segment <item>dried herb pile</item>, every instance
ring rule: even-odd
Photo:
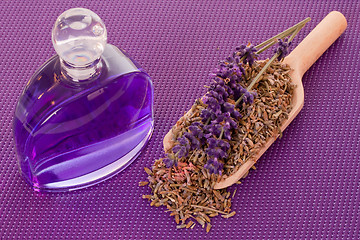
[[[148,184],[152,191],[152,195],[143,195],[143,198],[150,200],[150,206],[166,206],[171,216],[174,216],[178,228],[193,228],[196,222],[209,231],[211,227],[210,218],[220,214],[224,219],[236,215],[231,210],[231,202],[233,195],[225,189],[217,190],[212,189],[217,181],[237,170],[244,162],[248,161],[269,138],[280,133],[279,127],[291,110],[291,98],[294,87],[288,74],[290,70],[289,66],[279,62],[274,62],[268,69],[265,75],[255,86],[257,94],[251,105],[244,104],[243,109],[235,108],[243,116],[238,122],[237,128],[232,132],[230,141],[224,140],[229,146],[226,152],[227,158],[222,170],[223,174],[216,174],[206,167],[208,160],[207,147],[190,150],[186,157],[180,158],[174,166],[168,167],[168,158],[163,158],[156,160],[151,170],[145,167],[148,176],[148,182],[140,182],[141,187]],[[201,113],[207,106],[199,98],[192,107],[192,114],[179,120],[178,131],[175,137],[186,136],[195,123],[199,123]],[[266,62],[256,63],[254,67],[246,69],[246,74],[254,76]]]
[[[234,53],[225,60],[220,62],[219,66],[211,76],[211,83],[207,88],[207,93],[201,98],[196,100],[190,111],[179,120],[172,130],[174,143],[171,149],[167,149],[166,156],[155,161],[151,169],[145,167],[149,181],[139,182],[140,187],[148,185],[151,189],[151,195],[143,195],[143,199],[148,199],[151,206],[166,206],[167,210],[174,218],[178,228],[192,228],[198,223],[209,232],[211,228],[211,218],[220,215],[224,218],[235,216],[235,211],[231,211],[231,201],[236,192],[232,194],[225,189],[215,190],[214,185],[223,178],[229,176],[240,168],[242,164],[251,159],[267,141],[271,137],[281,135],[280,127],[292,109],[291,104],[292,94],[295,86],[291,82],[289,74],[291,70],[289,66],[281,62],[287,53],[291,41],[308,20],[305,20],[261,44],[254,46],[250,44],[238,47]],[[256,61],[258,54],[278,42],[273,58],[263,61]]]

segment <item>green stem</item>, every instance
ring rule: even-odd
[[[257,51],[256,54],[260,54],[268,49],[272,46],[276,44],[277,42],[278,44],[278,39],[280,38],[282,39],[290,35],[291,34],[292,34],[300,28],[296,28],[298,29],[293,29],[293,31],[288,34],[284,35],[285,36],[281,36],[278,38],[274,39],[269,43],[268,44]],[[240,62],[242,62],[245,58],[248,55],[244,55],[241,59],[240,57]],[[304,25],[306,24],[302,25],[300,29],[304,26],[306,26]],[[257,47],[260,45],[256,46]]]
[[[281,39],[289,35],[296,29],[300,26],[303,25],[303,26],[312,19],[308,17],[309,18],[307,18],[291,27],[284,31],[263,42],[259,44],[256,46],[254,47],[258,49],[263,47],[267,45],[277,39],[281,38]]]
[[[210,118],[206,121],[205,126],[209,124],[211,119]]]
[[[254,85],[255,85],[258,80],[267,69],[270,65],[279,55],[279,53],[276,53],[265,65],[260,71],[257,75],[252,81],[249,86],[248,86],[246,90],[249,91],[251,90]]]
[[[292,34],[299,29],[303,28],[307,22],[308,22],[312,19],[308,17],[309,18],[307,18],[291,27],[281,33],[280,33],[265,41],[254,47],[257,49],[260,48],[256,53],[257,54],[259,54],[265,51],[269,48],[275,44],[276,44],[278,39],[282,39]],[[246,55],[245,55],[239,60],[242,61],[245,59]]]
[[[278,42],[274,40],[275,41],[273,41],[256,52],[256,54],[260,54],[272,46]]]
[[[298,27],[293,33],[288,40],[288,42],[291,42],[300,31],[301,30],[303,26],[302,27]]]
[[[274,40],[276,39],[285,37],[291,34],[290,38],[289,38],[288,42],[291,42],[308,21],[310,21],[310,18],[306,18],[306,19],[281,33],[266,41],[256,46],[257,49],[260,46],[266,46],[261,49],[257,52],[261,52],[264,51],[276,43]],[[279,53],[275,53],[273,56],[265,65],[260,71],[247,88],[248,89],[245,90],[250,91],[254,85],[255,85],[262,75],[276,58],[279,56]],[[240,103],[244,96],[244,94],[235,102],[235,106],[236,106]],[[283,34],[286,33],[287,35]]]
[[[222,139],[224,132],[224,128],[222,128],[220,135],[218,139]]]
[[[256,52],[256,54],[260,54],[268,49],[274,45],[278,43],[278,39],[274,39],[272,42],[262,48]],[[294,34],[300,27],[300,29],[305,26],[305,25],[306,24],[302,25],[298,28],[291,32],[291,33],[287,35],[280,39],[282,39],[286,37],[291,34]]]

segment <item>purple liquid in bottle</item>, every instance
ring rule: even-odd
[[[153,87],[150,77],[130,58],[126,54],[110,44],[106,44],[102,50],[101,58],[97,58],[85,67],[78,69],[77,65],[64,61],[61,52],[47,61],[33,76],[21,96],[16,109],[14,123],[14,132],[17,154],[21,172],[25,179],[35,190],[46,191],[66,191],[80,188],[97,183],[109,177],[122,170],[133,161],[150,138],[153,128]],[[90,21],[91,31],[98,30],[97,25],[99,21]],[[76,61],[83,61],[83,53],[76,55]],[[81,17],[79,21],[90,20]]]

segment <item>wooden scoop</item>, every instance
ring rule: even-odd
[[[285,129],[301,110],[304,104],[304,89],[302,83],[302,78],[304,74],[315,62],[345,30],[347,26],[347,22],[344,16],[340,12],[334,11],[328,14],[310,33],[284,60],[285,63],[289,64],[293,71],[291,71],[290,76],[292,80],[297,86],[294,90],[293,98],[292,100],[293,108],[289,115],[288,119],[283,124],[280,131],[284,131]],[[242,178],[262,155],[271,145],[276,140],[276,136],[269,139],[256,156],[244,163],[239,169],[239,170],[232,175],[217,183],[214,188],[219,189],[230,186]],[[173,145],[172,132],[177,125],[164,137],[164,147],[166,153]],[[190,111],[186,114],[191,114],[191,109]]]

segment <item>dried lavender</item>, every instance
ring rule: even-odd
[[[187,137],[186,136],[182,136],[177,139],[178,144],[174,146],[172,150],[176,157],[178,157],[180,159],[187,156],[191,147],[191,143]]]
[[[249,43],[246,47],[246,45],[241,45],[241,46],[236,48],[236,50],[235,55],[236,55],[243,59],[244,64],[249,64],[249,66],[252,66],[255,60],[258,57],[257,50],[253,45]]]
[[[257,46],[260,50],[250,44],[238,47],[232,55],[219,63],[219,67],[211,75],[211,83],[208,87],[207,93],[192,106],[191,112],[180,119],[174,132],[174,144],[165,157],[155,161],[152,169],[144,168],[148,174],[149,186],[152,190],[153,195],[146,195],[142,197],[151,200],[150,206],[166,206],[178,225],[177,228],[194,228],[195,222],[186,220],[192,218],[209,232],[211,227],[210,218],[221,214],[225,219],[234,216],[236,212],[231,212],[231,202],[230,193],[226,189],[214,190],[214,185],[223,178],[229,176],[254,155],[269,138],[277,135],[281,125],[291,111],[291,98],[294,87],[289,78],[290,67],[279,62],[287,54],[289,45],[294,37],[305,24],[304,20],[302,24],[298,24],[278,35],[282,37],[278,40],[273,38]],[[257,62],[258,53],[274,45],[277,40],[279,44],[272,59],[261,62]],[[292,36],[287,40],[281,40],[290,34]],[[139,185],[145,186],[147,182],[140,182]]]
[[[277,40],[279,41],[277,49],[275,49],[274,53],[277,53],[278,57],[277,58],[278,61],[282,60],[288,53],[288,49],[291,43],[287,37],[284,41],[281,39]]]
[[[229,119],[229,113],[224,117],[220,117],[205,125],[199,118],[200,114],[207,106],[201,100],[197,100],[193,107],[193,113],[181,122],[179,135],[183,137],[189,133],[200,141],[203,147],[190,150],[187,157],[174,161],[175,157],[174,153],[167,154],[167,158],[156,160],[151,170],[147,168],[149,186],[152,190],[152,195],[144,195],[143,198],[150,200],[150,206],[165,206],[180,228],[192,228],[197,224],[209,230],[210,218],[220,215],[226,218],[234,216],[235,212],[231,210],[232,194],[225,189],[217,190],[212,189],[216,182],[236,171],[242,164],[256,154],[267,139],[279,133],[278,128],[291,110],[291,95],[294,87],[288,75],[290,68],[286,65],[276,61],[272,63],[263,76],[255,86],[257,94],[252,105],[243,104],[243,108],[234,107],[242,117],[236,121],[230,117],[236,124],[228,122],[228,126],[233,124],[234,129],[230,132],[231,140],[225,139],[225,131],[219,135],[213,134],[208,130],[206,126],[216,125],[225,126],[226,118]],[[254,62],[254,67],[244,69],[248,75],[254,77],[267,62]],[[172,167],[168,167],[168,161],[172,162]],[[147,184],[141,181],[141,187]]]

